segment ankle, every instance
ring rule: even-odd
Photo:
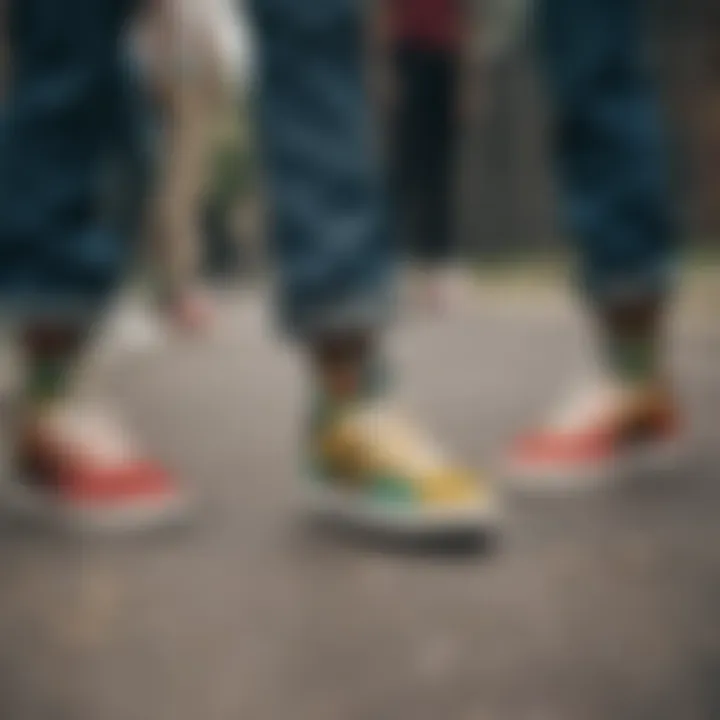
[[[310,350],[313,373],[320,395],[332,402],[343,403],[367,394],[374,385],[377,372],[376,347],[374,342],[366,335],[348,333],[325,336],[314,343]]]
[[[85,328],[70,326],[42,325],[38,324],[24,328],[20,340],[24,361],[25,378],[21,406],[23,411],[31,416],[44,413],[50,408],[62,403],[71,392],[88,333]]]
[[[607,339],[605,363],[609,373],[621,386],[638,389],[655,387],[662,384],[662,374],[659,363],[659,353],[655,339],[646,337],[616,337]]]
[[[664,348],[662,308],[657,300],[649,300],[644,302],[626,306],[615,307],[606,311],[602,318],[602,339],[604,364],[611,375],[622,385],[632,388],[651,388],[660,387],[665,384],[663,362]]]

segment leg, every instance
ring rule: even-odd
[[[423,53],[409,47],[398,47],[394,55],[394,72],[397,91],[390,131],[389,150],[392,210],[395,221],[394,230],[411,261],[418,261],[421,256],[422,236],[423,229],[419,218],[421,201],[420,192],[423,185],[423,174],[426,170],[423,115],[426,108],[423,102]]]
[[[376,400],[386,391],[378,376],[378,336],[388,312],[388,282],[392,267],[392,249],[385,224],[384,198],[378,178],[371,135],[369,104],[364,92],[361,29],[362,4],[356,0],[254,0],[255,14],[258,21],[262,102],[261,125],[268,165],[273,244],[281,280],[281,301],[286,327],[307,349],[317,385],[318,400],[310,433],[308,460],[317,481],[312,484],[319,506],[361,521],[389,525],[394,529],[480,527],[491,518],[490,494],[478,493],[472,478],[455,470],[385,411]]]
[[[457,100],[459,60],[454,51],[424,51],[416,82],[418,99],[417,110],[412,119],[417,126],[418,139],[417,182],[419,186],[417,197],[416,257],[421,269],[421,290],[425,301],[431,308],[440,309],[458,294],[454,291],[460,289],[459,280],[451,270],[455,250],[454,219],[455,156],[457,129]]]
[[[421,174],[422,192],[419,202],[421,213],[419,250],[421,262],[437,270],[449,263],[453,255],[453,213],[457,102],[458,59],[453,52],[427,52],[423,71],[417,80],[421,86],[421,102],[416,120],[422,131],[421,145],[424,149],[423,155],[424,161]]]
[[[432,304],[433,295],[428,274],[427,243],[429,228],[427,222],[428,209],[425,205],[428,201],[429,168],[431,164],[429,160],[435,139],[428,131],[427,51],[410,46],[398,46],[393,54],[396,94],[390,126],[389,149],[390,180],[393,229],[403,252],[410,264],[408,276],[408,298],[411,303],[423,306]],[[431,206],[437,199],[431,198]]]
[[[670,190],[668,153],[663,136],[660,108],[644,61],[641,8],[639,0],[542,0],[538,21],[556,118],[556,157],[563,205],[572,232],[579,242],[584,282],[590,307],[600,325],[604,376],[602,385],[579,403],[574,401],[549,427],[524,439],[515,453],[519,474],[575,482],[579,477],[602,478],[621,467],[621,462],[650,446],[665,449],[676,439],[678,428],[675,403],[665,381],[661,350],[665,300],[672,281],[675,234],[674,202]]]
[[[119,115],[121,69],[118,43],[129,6],[128,0],[106,0],[95,4],[88,0],[74,0],[62,5],[46,0],[12,0],[9,10],[9,35],[13,50],[11,86],[0,121],[0,298],[5,310],[37,317],[94,318],[117,281],[126,249],[102,216],[100,176],[113,148],[113,131]]]
[[[538,14],[538,24],[555,116],[555,151],[563,208],[572,233],[580,245],[584,281],[592,297],[603,305],[636,297],[664,294],[671,281],[675,235],[674,200],[670,189],[668,149],[665,142],[660,105],[644,57],[641,0],[542,0]]]
[[[185,8],[180,4],[155,15],[148,20],[157,26],[149,28],[157,39],[164,33],[174,38],[165,57],[159,58],[154,73],[157,78],[166,77],[166,91],[163,95],[163,163],[153,219],[153,232],[162,271],[160,282],[162,299],[174,321],[184,329],[203,330],[210,318],[210,309],[199,287],[200,257],[203,247],[201,220],[210,177],[211,154],[215,143],[219,123],[230,108],[233,86],[226,59],[220,51],[221,40],[229,28],[218,26],[224,17],[211,15],[209,23],[201,26],[193,24],[194,17],[184,17]],[[222,7],[212,5],[208,11]]]
[[[223,107],[213,94],[208,93],[202,77],[178,78],[176,91],[165,109],[164,144],[163,160],[157,196],[153,215],[152,228],[160,272],[160,300],[174,323],[184,330],[197,331],[205,329],[211,318],[211,309],[199,288],[200,258],[203,247],[203,241],[201,224],[203,203],[209,178],[210,156],[216,123]]]
[[[336,326],[371,330],[382,324],[388,312],[388,281],[393,270],[392,255],[371,132],[370,110],[363,88],[361,4],[355,0],[321,0],[306,4],[291,0],[254,0],[261,79],[259,128],[270,186],[271,239],[281,278],[281,308],[287,327],[294,335],[316,333]]]
[[[24,476],[7,495],[23,510],[51,514],[57,519],[97,523],[131,520],[153,520],[166,515],[177,499],[163,471],[137,457],[136,449],[119,439],[121,435],[75,409],[71,389],[72,377],[89,335],[121,270],[124,251],[119,234],[110,232],[110,215],[102,201],[104,172],[111,167],[115,151],[115,133],[121,129],[123,115],[120,39],[131,5],[124,0],[70,0],[61,4],[48,0],[12,0],[10,7],[10,35],[13,49],[11,89],[0,122],[0,296],[6,310],[20,326],[19,335],[26,362],[27,382],[17,419],[16,458]]]

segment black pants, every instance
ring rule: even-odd
[[[402,45],[394,55],[398,94],[394,115],[391,122],[390,147],[391,178],[397,231],[411,258],[422,264],[437,265],[447,262],[454,253],[453,220],[458,80],[459,63],[456,53]]]

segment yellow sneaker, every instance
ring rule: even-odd
[[[495,529],[498,519],[497,497],[490,486],[472,474],[452,465],[436,447],[383,403],[375,400],[351,405],[343,409],[320,412],[313,425],[310,438],[312,475],[311,492],[311,508],[323,515],[369,529],[425,535],[485,532]]]

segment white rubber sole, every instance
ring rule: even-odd
[[[190,499],[184,495],[155,501],[140,502],[115,508],[94,508],[72,507],[58,502],[53,498],[21,481],[8,481],[0,486],[0,507],[21,519],[70,532],[107,534],[111,535],[138,533],[184,525],[190,518],[192,506]]]
[[[565,492],[572,493],[613,484],[630,482],[641,477],[656,475],[665,475],[680,466],[685,453],[685,443],[679,439],[670,441],[661,441],[623,452],[620,456],[610,461],[593,465],[547,465],[543,466],[512,462],[506,462],[501,474],[509,486],[518,490],[529,493],[552,492]]]
[[[329,484],[311,480],[306,482],[302,500],[306,512],[313,517],[338,523],[362,530],[409,537],[435,537],[448,535],[493,534],[499,529],[501,512],[498,501],[490,502],[460,509],[424,510],[405,511],[379,507],[367,501],[359,500],[342,491],[334,490]]]

